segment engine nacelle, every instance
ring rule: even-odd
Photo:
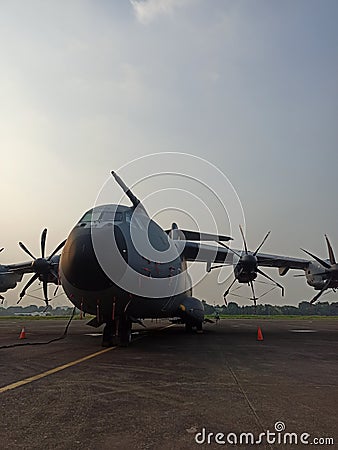
[[[306,279],[308,284],[316,290],[318,290],[322,289],[327,279],[327,276],[323,273],[325,273],[325,268],[323,268],[323,266],[316,262],[311,261],[305,271]]]
[[[204,321],[204,307],[202,302],[198,299],[194,297],[186,297],[181,303],[179,307],[180,309],[180,316],[185,320],[194,323],[200,323]]]

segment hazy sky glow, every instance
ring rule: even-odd
[[[74,223],[91,207],[110,172],[143,155],[160,152],[185,152],[209,160],[228,177],[238,194],[244,209],[249,245],[253,250],[270,228],[272,232],[264,252],[294,256],[304,256],[298,247],[306,248],[322,257],[327,257],[323,234],[327,233],[338,256],[337,202],[338,136],[337,128],[338,106],[338,5],[336,1],[181,0],[109,1],[71,0],[66,2],[42,0],[18,1],[2,0],[0,6],[0,124],[2,221],[0,246],[6,247],[1,256],[1,263],[18,262],[27,259],[16,243],[21,240],[38,255],[40,234],[44,226],[48,228],[47,246],[50,251],[67,236]],[[265,302],[297,304],[299,300],[312,298],[313,292],[302,279],[294,279],[291,274],[281,280],[287,288],[286,299],[281,299],[278,293],[263,298]],[[216,287],[216,274],[194,291],[196,295],[218,303],[226,286]],[[112,184],[111,203],[120,200],[120,190]],[[6,294],[8,304],[14,303],[21,288]],[[134,168],[125,182],[137,182],[138,170]],[[337,295],[328,294],[322,299],[337,300]],[[143,168],[142,176],[158,168]],[[150,194],[140,189],[139,196]],[[167,229],[170,222],[160,224]],[[277,278],[277,271],[268,271]]]

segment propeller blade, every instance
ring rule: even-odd
[[[48,276],[47,274],[43,276],[43,288],[44,298],[45,300],[47,306],[48,304]]]
[[[257,299],[255,295],[254,286],[253,281],[251,280],[249,281],[252,292],[253,297],[252,300],[254,301],[254,305],[257,306]]]
[[[327,236],[326,234],[325,237],[327,244],[329,256],[330,263],[333,265],[336,264],[334,253],[331,245]]]
[[[266,235],[261,243],[258,247],[253,254],[255,257],[256,255],[263,245],[267,239],[271,232],[270,230]]]
[[[320,291],[310,302],[312,304],[317,301],[327,288],[328,288],[331,281],[331,279],[328,279],[323,286],[323,287]]]
[[[52,253],[47,259],[47,261],[50,261],[53,256],[65,245],[66,241],[66,239],[60,243]]]
[[[324,267],[328,269],[331,267],[330,264],[329,264],[325,261],[321,259],[315,255],[311,253],[306,250],[301,248],[302,252],[303,251],[307,254],[313,258],[318,262]]]
[[[19,245],[23,251],[33,258],[35,261],[36,259],[36,258],[28,249],[22,242],[19,242]]]
[[[246,254],[248,254],[248,250],[246,241],[243,230],[241,225],[239,225],[240,230],[243,240],[245,251]]]
[[[236,282],[236,278],[235,277],[233,281],[232,281],[230,285],[224,293],[223,296],[224,300],[226,300],[226,298],[229,293],[231,288],[234,284]]]
[[[282,296],[284,296],[284,287],[273,279],[268,275],[260,269],[258,267],[257,269],[257,273],[261,274],[263,276],[271,281],[282,290]]]
[[[25,295],[26,294],[26,290],[33,284],[35,280],[37,280],[39,276],[38,274],[34,274],[27,283],[24,287],[20,294],[19,295],[19,299],[17,303],[18,305],[22,299]]]
[[[224,292],[223,296],[225,304],[227,307],[227,302],[226,298],[227,296],[230,292],[231,288],[234,284],[236,282],[237,278],[235,277],[233,281],[231,283],[227,290]],[[242,270],[240,270],[238,274],[238,276],[240,276],[242,272]],[[236,294],[231,294],[234,295]]]
[[[41,238],[41,257],[44,258],[45,256],[45,246],[46,242],[47,228],[46,228],[42,231]]]
[[[0,251],[0,253],[5,249],[3,248],[1,248]]]
[[[58,290],[60,285],[60,279],[57,273],[54,269],[49,270],[51,271],[52,275],[56,278],[57,282],[57,285],[53,295],[56,296]]]
[[[304,277],[307,275],[305,274],[296,274],[298,275],[293,275],[293,277],[296,277],[294,278],[299,277]]]
[[[240,258],[241,256],[240,254],[225,244],[223,242],[219,241],[217,243],[224,247],[235,254]]]
[[[56,296],[58,290],[60,285],[58,284],[56,287],[55,291],[54,289],[54,294],[52,295]]]

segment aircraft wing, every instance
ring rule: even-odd
[[[233,238],[224,235],[209,233],[188,230],[174,228],[164,231],[173,239],[181,239],[191,241],[226,241],[233,240]]]
[[[192,262],[221,263],[229,265],[233,264],[235,260],[233,257],[233,253],[224,247],[212,245],[194,241],[185,241],[185,247],[184,245],[183,255],[187,261]]]
[[[282,269],[299,269],[304,270],[308,267],[310,260],[305,259],[301,258],[296,258],[285,256],[273,255],[258,253],[257,255],[258,265],[265,267],[274,267]]]
[[[194,262],[205,262],[209,264],[215,263],[229,265],[237,263],[238,259],[231,250],[224,247],[207,244],[199,242],[186,241],[184,246],[183,255],[187,261]],[[283,275],[290,269],[298,269],[305,270],[308,266],[310,261],[306,259],[259,253],[257,255],[258,265],[266,267],[275,267],[280,269],[280,274]],[[242,254],[242,250],[233,250],[238,254]]]
[[[1,266],[6,269],[6,273],[11,273],[22,274],[31,273],[35,272],[35,271],[32,265],[32,261],[27,262],[10,264],[8,264]],[[54,270],[58,271],[59,259],[60,261],[60,255],[54,255],[50,260],[51,265]]]
[[[33,271],[32,266],[32,262],[31,261],[27,262],[2,265],[3,270],[2,273],[5,274],[10,274],[14,273],[24,275],[22,274],[28,273],[32,273]]]

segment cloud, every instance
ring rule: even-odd
[[[172,14],[175,9],[186,6],[192,2],[192,0],[130,0],[137,18],[142,24],[148,24],[158,16],[161,15],[168,15]]]

